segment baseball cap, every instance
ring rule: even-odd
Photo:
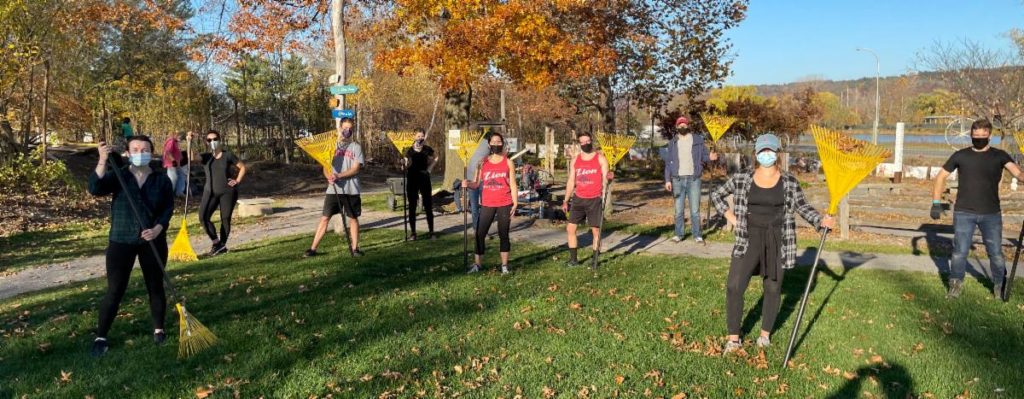
[[[689,124],[688,118],[684,116],[681,116],[677,118],[675,122],[675,126],[677,126],[681,124]]]
[[[780,150],[781,146],[781,142],[779,138],[775,135],[771,133],[766,133],[768,134],[763,134],[757,137],[755,144],[755,152],[759,152],[765,149],[770,149],[776,152]]]

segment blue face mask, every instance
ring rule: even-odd
[[[756,158],[759,164],[763,167],[771,167],[775,164],[777,160],[777,156],[776,152],[772,151],[765,151],[757,154]]]
[[[152,154],[147,152],[143,152],[141,153],[134,153],[130,154],[130,160],[131,164],[137,167],[145,166],[149,164],[152,158]]]

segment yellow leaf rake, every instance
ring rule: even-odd
[[[408,183],[405,168],[408,166],[404,164],[405,151],[414,144],[416,132],[387,132],[386,135],[395,147],[398,152],[403,165],[402,182],[402,192],[397,194],[402,196],[403,222],[403,226],[406,242],[409,239],[408,228],[410,221],[408,218],[408,207],[406,195],[408,188],[406,187]]]
[[[598,143],[602,152],[607,159],[609,172],[613,172],[618,162],[626,156],[636,140],[636,137],[627,135],[597,132]],[[607,181],[602,184],[601,218],[599,224],[599,231],[603,236],[603,228],[605,205],[609,199],[611,181]],[[596,270],[598,267],[598,260],[599,252],[595,252],[594,256],[594,260],[592,268]],[[600,248],[601,236],[597,236],[598,241],[597,248]]]
[[[458,141],[454,143],[457,155],[462,162],[464,167],[463,178],[467,178],[466,174],[471,157],[483,135],[481,132],[469,131],[460,131],[460,135]],[[469,269],[468,233],[468,216],[469,208],[466,189],[462,188],[462,202],[464,229],[464,268]]]
[[[890,151],[883,147],[850,137],[838,132],[817,126],[811,126],[811,132],[817,147],[827,183],[830,196],[828,214],[835,214],[842,199],[858,184],[874,170],[876,166],[891,155]],[[825,228],[822,232],[820,240],[796,318],[782,366],[786,368],[792,354],[808,298],[829,230]]]

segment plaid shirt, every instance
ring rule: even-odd
[[[783,172],[782,177],[785,199],[785,219],[783,229],[784,244],[782,250],[783,268],[789,269],[794,268],[797,250],[796,241],[797,236],[794,213],[799,213],[801,217],[816,228],[820,229],[822,215],[808,203],[800,187],[798,180],[791,174]],[[732,257],[742,257],[746,253],[749,243],[747,220],[749,214],[748,205],[748,197],[753,181],[753,172],[740,172],[732,175],[725,184],[718,187],[711,195],[711,199],[718,213],[724,215],[729,208],[726,198],[730,194],[734,195],[734,212],[737,217],[737,225],[735,231],[735,243]]]
[[[166,174],[153,170],[140,189],[135,180],[125,165],[120,171],[128,187],[128,191],[139,208],[143,224],[147,229],[159,224],[163,226],[161,236],[165,236],[174,207],[174,193],[172,184]],[[113,170],[108,170],[102,179],[94,173],[90,173],[88,190],[91,195],[98,196],[113,194],[111,205],[111,226],[109,234],[109,241],[126,244],[141,244],[145,242],[141,237],[142,230],[136,222],[132,209]]]

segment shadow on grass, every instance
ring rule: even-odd
[[[884,399],[903,399],[915,397],[916,392],[914,381],[908,370],[900,364],[885,364],[881,365],[865,366],[856,369],[855,378],[848,380],[840,389],[825,397],[829,399],[843,399],[860,397],[866,380],[878,385],[884,394]]]

